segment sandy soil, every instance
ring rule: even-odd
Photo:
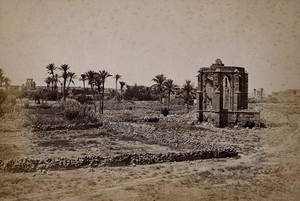
[[[300,118],[299,105],[260,105],[263,115],[267,116],[274,111],[287,119],[287,123],[283,123],[278,126],[251,131],[245,130],[252,136],[261,136],[246,138],[242,135],[240,141],[247,140],[253,145],[249,151],[243,151],[240,158],[202,160],[196,161],[122,167],[101,167],[93,169],[80,169],[68,171],[60,171],[25,173],[0,173],[0,200],[300,200]],[[36,155],[36,149],[40,147],[34,143],[37,139],[35,135],[21,126],[21,118],[1,120],[1,147],[0,158],[4,159]],[[120,141],[121,145],[127,146],[134,150],[163,150],[168,148],[157,145],[144,146],[140,141],[131,146],[129,142]],[[239,133],[226,128],[223,133]],[[39,156],[50,151],[41,149]],[[63,148],[58,151],[54,150],[54,154],[62,154]],[[230,142],[234,142],[236,138],[231,138]],[[111,136],[106,136],[108,141]],[[118,146],[118,142],[113,145]]]

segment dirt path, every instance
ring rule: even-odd
[[[300,114],[288,114],[289,126],[284,126],[279,129],[273,129],[269,131],[266,135],[264,139],[265,143],[265,151],[267,155],[267,162],[281,167],[281,171],[274,175],[274,177],[281,186],[281,189],[286,191],[289,195],[288,200],[299,200],[300,196],[300,133]],[[277,194],[274,191],[273,196],[274,200],[277,198]],[[274,185],[276,185],[275,182],[274,180]]]

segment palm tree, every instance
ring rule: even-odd
[[[94,71],[90,70],[84,74],[86,74],[87,81],[88,79],[88,83],[90,86],[92,91],[94,91],[94,87],[95,77],[97,73]]]
[[[87,79],[87,75],[85,74],[81,74],[81,76],[79,80],[83,82],[83,88],[85,92],[85,82]]]
[[[120,81],[119,83],[120,85],[121,93],[121,97],[123,100],[123,89],[126,84],[126,82],[122,81]]]
[[[101,114],[103,114],[104,106],[104,98],[105,82],[106,78],[111,77],[109,76],[113,76],[106,71],[104,70],[101,71],[99,71],[99,74],[102,81],[102,95],[101,110]]]
[[[62,64],[59,69],[60,70],[62,71],[62,75],[61,76],[63,79],[62,85],[63,89],[63,99],[64,103],[66,100],[66,96],[65,98],[66,92],[66,85],[68,77],[69,76],[68,71],[70,68],[71,67],[67,64]]]
[[[183,86],[182,90],[184,94],[184,97],[183,98],[185,99],[187,106],[187,114],[189,111],[189,107],[190,99],[193,94],[195,90],[195,89],[192,83],[191,84],[191,80],[185,80],[185,84]]]
[[[102,110],[101,111],[102,101],[103,101],[102,98],[102,93],[101,95],[102,91],[102,83],[103,83],[102,79],[100,75],[100,73],[96,73],[95,76],[94,83],[97,88],[99,96],[99,110],[100,114]]]
[[[5,79],[3,79],[6,90],[7,94],[8,92],[8,87],[10,86],[10,82],[11,82],[10,78],[6,77],[3,78]]]
[[[54,77],[54,90],[57,91],[58,89],[58,88],[57,84],[59,80],[58,79],[58,74],[55,74]]]
[[[163,84],[167,92],[168,96],[168,103],[167,107],[169,111],[170,102],[170,98],[171,94],[174,94],[175,92],[175,88],[179,87],[178,86],[174,84],[172,79],[167,79]]]
[[[88,81],[89,86],[90,85],[93,97],[94,103],[95,113],[96,111],[95,97],[94,88],[96,76],[97,73],[95,71],[89,70],[89,71],[85,73]]]
[[[44,81],[47,85],[47,89],[49,90],[51,82],[52,77],[51,79],[51,77],[46,77]]]
[[[151,86],[151,88],[153,88],[157,90],[159,94],[159,98],[161,105],[161,110],[162,108],[162,95],[164,91],[165,87],[163,84],[166,80],[166,77],[162,74],[158,75],[156,75],[155,78],[154,78],[151,80],[157,83]]]
[[[46,68],[49,74],[52,75],[52,81],[51,79],[52,88],[52,92],[54,89],[54,79],[55,81],[54,75],[54,71],[56,68],[54,63],[51,63],[47,65]]]
[[[121,77],[121,75],[117,74],[113,77],[115,78],[116,92],[117,92],[117,83],[118,81]]]
[[[67,90],[68,92],[71,83],[73,83],[73,85],[75,85],[74,80],[76,76],[74,72],[68,72],[68,85]]]

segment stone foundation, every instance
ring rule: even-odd
[[[212,123],[214,126],[219,127],[226,127],[236,125],[243,127],[250,127],[248,128],[256,127],[260,127],[260,114],[259,112],[249,111],[225,111],[221,112],[213,111],[200,111],[198,112],[203,114],[203,121],[206,122]]]

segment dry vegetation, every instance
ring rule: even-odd
[[[262,121],[268,128],[254,129],[219,129],[206,124],[199,124],[195,122],[195,109],[187,115],[183,106],[178,106],[171,108],[170,115],[166,117],[159,116],[159,102],[118,102],[112,101],[106,103],[104,116],[97,116],[104,126],[82,130],[72,127],[56,130],[46,126],[46,129],[33,131],[32,123],[37,125],[80,124],[76,121],[70,122],[65,120],[58,107],[52,105],[50,109],[19,109],[5,118],[0,120],[0,133],[1,141],[0,160],[7,160],[13,158],[33,158],[37,159],[52,158],[78,158],[92,155],[111,156],[128,153],[163,153],[189,151],[199,149],[233,147],[239,152],[239,157],[163,163],[147,165],[138,165],[110,167],[102,166],[59,171],[52,171],[46,170],[28,173],[18,173],[0,172],[0,198],[4,200],[299,200],[300,196],[299,160],[300,146],[300,109],[299,104],[257,104],[251,105],[261,112]],[[159,117],[159,122],[148,122],[144,119],[150,116]]]

